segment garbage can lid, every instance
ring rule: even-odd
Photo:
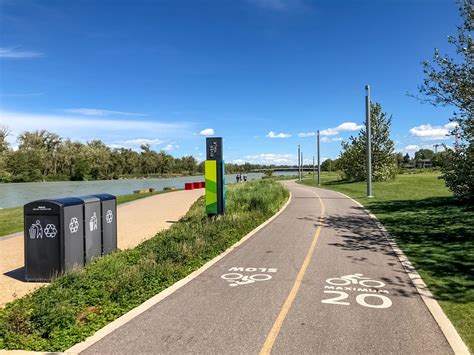
[[[105,194],[96,194],[92,195],[98,198],[102,201],[109,200],[116,200],[116,196],[109,194],[103,193]]]
[[[83,202],[85,204],[97,202],[100,202],[100,199],[98,197],[91,195],[87,195],[83,196],[78,196],[77,198]]]
[[[80,205],[84,202],[82,200],[72,197],[66,197],[68,198],[46,199],[38,200],[30,202],[24,205],[24,213],[33,213],[35,214],[39,213],[46,214],[50,214],[59,213],[60,208],[76,205]]]

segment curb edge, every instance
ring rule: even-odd
[[[362,208],[374,221],[377,226],[381,231],[399,260],[414,286],[445,337],[455,354],[471,354],[468,348],[451,322],[444,312],[434,296],[429,289],[408,258],[400,248],[396,242],[383,225],[370,210],[354,199],[340,192],[332,190],[328,190],[338,193],[352,201]]]

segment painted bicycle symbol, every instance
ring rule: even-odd
[[[270,280],[273,276],[266,274],[256,274],[248,276],[240,274],[241,273],[229,273],[222,275],[221,278],[229,282],[229,286],[237,286],[249,284],[262,281],[266,281]]]
[[[368,277],[363,277],[363,274],[357,273],[356,274],[343,276],[339,278],[331,278],[326,280],[326,282],[332,285],[339,286],[346,286],[352,284],[358,284],[365,287],[371,287],[380,288],[385,286],[385,283],[376,280],[372,280]]]

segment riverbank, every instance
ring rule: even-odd
[[[133,191],[153,188],[160,191],[167,187],[173,186],[178,189],[183,189],[186,183],[191,182],[204,181],[204,175],[198,176],[189,176],[173,178],[157,179],[135,179],[113,180],[81,181],[53,182],[0,184],[0,208],[11,208],[21,206],[28,202],[40,199],[96,194],[106,192],[117,196],[122,195],[131,194]],[[264,175],[259,173],[248,174],[248,180],[259,179]],[[235,183],[235,175],[226,175],[226,183]]]
[[[271,181],[260,181],[230,186],[227,192],[227,210],[225,215],[215,218],[208,218],[205,212],[204,198],[199,199],[181,221],[134,249],[118,252],[99,259],[83,269],[68,274],[58,279],[48,286],[38,290],[30,296],[19,299],[7,305],[5,309],[0,310],[0,348],[45,351],[62,351],[81,341],[105,325],[186,276],[231,246],[256,227],[276,213],[288,198],[288,192],[281,184]]]
[[[474,209],[471,205],[457,201],[439,178],[439,173],[420,173],[422,174],[398,175],[394,181],[378,183],[373,183],[373,198],[366,198],[366,182],[350,183],[324,177],[321,187],[341,192],[355,199],[369,209],[380,221],[394,238],[413,264],[469,348],[474,351],[474,277],[472,273],[474,266]],[[317,185],[313,179],[307,179],[301,183],[311,186]]]

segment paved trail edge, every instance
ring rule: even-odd
[[[330,191],[336,192],[352,201],[359,206],[373,219],[377,226],[383,233],[389,244],[398,258],[424,303],[443,333],[455,354],[471,354],[468,348],[451,322],[444,312],[434,296],[431,292],[426,284],[418,273],[415,268],[404,253],[399,247],[395,240],[373,213],[359,202],[349,196],[337,191],[332,190]]]
[[[73,354],[77,354],[85,350],[134,318],[138,316],[157,304],[197,277],[215,264],[231,252],[249,239],[279,216],[290,204],[292,199],[292,195],[289,191],[289,197],[285,204],[281,207],[279,211],[263,223],[250,232],[240,240],[222,253],[206,263],[200,268],[161,292],[149,299],[139,306],[131,310],[99,330],[94,334],[83,341],[66,350],[65,353]]]

